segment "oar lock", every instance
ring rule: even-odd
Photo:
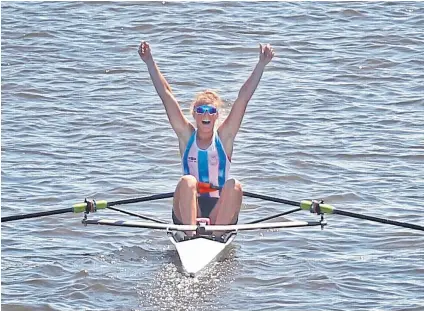
[[[325,213],[321,211],[320,204],[322,204],[325,202],[322,200],[312,200],[312,202],[310,206],[310,212],[315,214],[322,215]]]
[[[310,212],[321,216],[321,221],[320,219],[321,226],[321,230],[323,230],[325,225],[327,225],[327,223],[325,219],[324,218],[324,212],[321,211],[320,204],[324,204],[324,201],[322,200],[312,200],[312,202],[310,206]]]
[[[83,224],[85,219],[86,221],[87,217],[87,216],[90,212],[93,213],[97,211],[97,205],[95,200],[94,199],[90,200],[86,198],[85,197],[84,203],[86,203],[86,207],[84,213],[84,217]]]

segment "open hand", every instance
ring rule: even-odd
[[[272,59],[274,55],[274,51],[270,44],[267,44],[263,46],[262,44],[259,44],[259,50],[260,48],[259,57],[259,62],[261,62],[265,65],[269,63]]]
[[[142,41],[139,47],[138,52],[140,56],[141,59],[145,62],[146,62],[152,59],[152,56],[150,48],[149,43],[145,41]]]

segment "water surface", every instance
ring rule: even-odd
[[[2,131],[2,216],[70,207],[86,197],[115,200],[173,191],[181,172],[178,144],[143,62],[136,52],[141,39],[150,42],[155,59],[171,85],[187,116],[193,95],[209,87],[219,91],[226,103],[225,116],[258,59],[258,43],[272,43],[276,53],[250,103],[234,148],[232,176],[239,179],[248,191],[291,199],[321,198],[341,209],[423,225],[424,128],[423,71],[424,39],[423,28],[424,4],[420,2],[293,2],[225,2],[203,3],[181,2],[3,2],[1,7]],[[316,228],[240,233],[227,260],[212,267],[195,280],[181,275],[175,253],[163,232],[81,225],[82,215],[69,214],[2,224],[1,282],[2,308],[8,310],[282,310],[423,310],[424,306],[424,236],[421,232],[328,215],[328,227],[322,231]],[[240,223],[288,210],[288,206],[245,198]],[[170,221],[171,199],[122,207],[132,211]],[[111,211],[102,211],[93,217],[129,219]],[[312,220],[316,217],[304,211],[290,218]]]

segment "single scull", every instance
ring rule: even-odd
[[[149,196],[108,202],[104,200],[99,201],[87,200],[82,203],[74,204],[71,208],[67,208],[50,211],[2,217],[0,222],[4,222],[72,212],[77,213],[84,213],[83,225],[104,225],[161,230],[166,231],[169,239],[175,247],[181,261],[183,271],[192,276],[196,275],[211,263],[219,259],[224,255],[235,238],[240,231],[253,230],[283,229],[300,227],[317,226],[323,228],[326,224],[323,214],[336,214],[361,219],[417,230],[424,231],[424,226],[371,216],[361,214],[350,211],[343,211],[321,201],[309,200],[303,200],[299,202],[247,192],[243,192],[244,196],[296,206],[296,209],[280,213],[244,224],[228,225],[211,225],[202,219],[195,225],[177,225],[157,219],[118,209],[112,206],[170,198],[174,196],[173,192]],[[106,208],[148,221],[137,221],[102,219],[88,219],[88,214]],[[320,216],[320,220],[311,222],[299,221],[265,222],[301,210],[307,210]],[[211,232],[225,232],[222,236],[214,237]],[[182,232],[195,232],[194,236],[187,236]]]

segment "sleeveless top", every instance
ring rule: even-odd
[[[214,131],[211,144],[207,149],[202,149],[198,147],[196,139],[197,135],[197,130],[195,130],[190,138],[182,158],[183,175],[193,175],[199,182],[210,183],[215,186],[224,186],[226,180],[228,179],[231,161],[224,150],[223,145],[216,130]],[[217,190],[212,192],[199,194],[200,196],[215,197],[219,197],[220,191]]]

